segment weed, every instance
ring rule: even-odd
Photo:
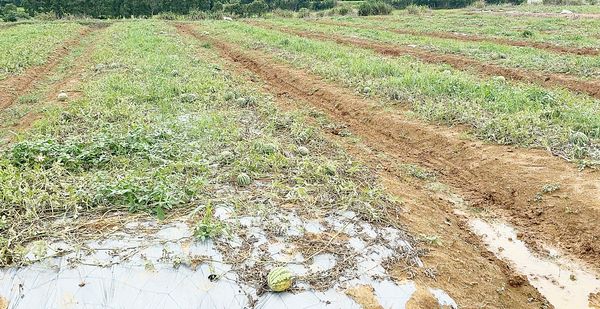
[[[307,18],[311,16],[310,10],[309,10],[306,8],[302,8],[298,11],[297,16],[299,18]]]
[[[212,239],[216,238],[220,236],[224,233],[225,228],[223,223],[213,217],[213,209],[212,204],[208,203],[205,207],[204,214],[202,219],[196,226],[194,230],[194,236],[201,240]]]
[[[426,236],[422,236],[422,240],[427,243],[431,245],[440,246],[440,247],[443,246],[443,243],[440,237],[436,235],[424,235]]]
[[[526,38],[530,38],[534,36],[534,33],[530,30],[524,30],[521,35],[521,36]]]
[[[416,178],[421,180],[434,181],[436,178],[436,174],[423,168],[416,165],[410,164],[404,164],[400,166],[402,170],[403,170],[409,175]]]
[[[412,5],[408,5],[405,9],[408,14],[413,15],[421,15],[425,13],[427,11],[428,7],[411,4]]]
[[[387,3],[382,1],[376,1],[371,0],[363,2],[359,5],[358,11],[358,15],[362,16],[377,15],[388,15],[393,11],[393,7]]]
[[[542,188],[542,193],[547,194],[552,193],[559,190],[561,186],[559,185],[561,184],[545,184]]]

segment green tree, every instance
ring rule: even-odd
[[[261,16],[265,14],[268,10],[268,6],[264,0],[256,0],[246,6],[246,12],[248,16]]]
[[[2,15],[2,20],[6,22],[13,22],[17,21],[17,6],[11,3],[10,4],[6,4],[0,11],[0,15]]]

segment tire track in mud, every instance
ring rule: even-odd
[[[562,88],[581,93],[600,99],[600,81],[586,81],[563,74],[553,73],[544,74],[529,70],[513,68],[509,68],[496,65],[483,63],[479,61],[462,56],[436,53],[416,48],[389,45],[370,40],[317,32],[308,32],[276,27],[264,23],[253,21],[245,21],[248,24],[266,29],[278,31],[306,38],[319,40],[330,41],[339,44],[361,48],[369,49],[385,56],[412,56],[426,63],[441,64],[447,64],[457,69],[465,71],[474,70],[478,73],[485,76],[502,76],[517,81],[536,83],[545,87],[551,87]]]
[[[344,123],[369,146],[401,161],[420,165],[437,172],[443,182],[458,190],[471,206],[488,210],[514,224],[521,233],[520,237],[540,252],[544,252],[539,241],[556,246],[566,253],[584,260],[597,270],[600,269],[600,226],[596,223],[600,214],[600,184],[598,172],[591,170],[579,171],[573,165],[542,150],[525,149],[496,145],[487,145],[482,142],[462,140],[459,132],[443,127],[430,126],[379,107],[376,101],[360,97],[348,89],[325,82],[312,74],[280,64],[266,53],[254,51],[243,52],[223,40],[201,35],[188,26],[179,24],[178,28],[181,33],[190,35],[213,44],[222,56],[252,72],[268,83],[279,96],[289,96],[297,100],[305,101],[323,111],[336,121]],[[535,200],[543,187],[550,183],[559,183],[561,187],[557,192],[544,196],[542,201]],[[387,166],[390,171],[394,166]]]
[[[0,110],[5,109],[13,105],[17,100],[19,96],[25,94],[35,88],[39,82],[52,73],[69,54],[74,48],[80,44],[84,38],[103,26],[94,26],[92,25],[81,30],[75,38],[66,41],[51,54],[45,64],[29,68],[17,76],[12,76],[0,81]]]
[[[546,302],[543,296],[524,279],[515,273],[512,268],[489,252],[478,238],[467,229],[465,217],[453,215],[453,206],[446,196],[439,196],[424,189],[422,183],[409,181],[393,166],[398,158],[394,156],[388,156],[385,150],[363,146],[338,135],[334,130],[329,131],[323,130],[327,138],[341,145],[352,156],[371,166],[379,175],[387,191],[402,198],[404,207],[391,215],[408,221],[411,232],[423,235],[440,235],[444,240],[444,247],[429,246],[429,252],[423,259],[427,265],[435,267],[439,272],[436,278],[420,276],[416,279],[419,283],[449,291],[452,297],[462,305],[467,304],[473,307],[494,304],[491,308],[519,308],[543,306]],[[201,35],[187,24],[175,24],[180,35],[193,37],[204,42],[209,42],[227,63],[227,67],[243,77],[249,73],[256,74],[258,78],[251,77],[247,78],[262,87],[265,91],[276,95],[278,107],[288,111],[313,105],[321,110],[336,109],[337,99],[344,100],[349,99],[348,104],[355,102],[356,98],[346,90],[327,86],[312,76],[306,75],[301,71],[278,65],[270,58],[257,53],[245,53],[223,40]],[[399,281],[406,280],[405,266],[401,261],[390,265],[393,277]],[[331,101],[332,91],[339,91],[336,101]],[[497,288],[506,286],[503,294],[497,293]],[[333,116],[336,121],[340,118]]]
[[[392,32],[404,35],[424,36],[434,38],[449,39],[467,42],[485,42],[520,47],[529,47],[546,50],[557,53],[581,55],[595,56],[600,54],[600,50],[596,48],[584,48],[572,47],[540,42],[536,42],[522,41],[496,37],[489,37],[472,34],[465,34],[453,32],[446,32],[440,31],[430,32],[401,29],[396,29],[374,26],[360,25],[351,23],[320,20],[318,20],[313,23],[335,26],[340,26],[352,28],[357,28],[371,30],[376,30]]]

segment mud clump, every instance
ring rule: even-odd
[[[509,286],[516,288],[520,287],[526,284],[527,284],[528,280],[527,279],[524,275],[520,275],[514,274],[508,280],[508,281]]]
[[[359,304],[365,309],[383,309],[383,306],[380,305],[375,296],[373,287],[369,285],[361,285],[348,289],[345,291],[347,295],[351,297],[355,302]]]

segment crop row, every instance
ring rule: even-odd
[[[248,48],[257,48],[276,56],[279,60],[308,70],[327,79],[344,84],[366,95],[378,95],[391,104],[406,104],[419,116],[431,121],[449,124],[469,124],[473,129],[476,136],[502,144],[513,144],[549,148],[555,153],[571,159],[590,157],[598,159],[598,139],[600,135],[600,101],[558,89],[547,89],[534,85],[507,82],[502,79],[485,79],[471,73],[452,69],[445,65],[423,63],[409,56],[401,57],[384,57],[370,50],[341,45],[327,41],[303,38],[275,30],[239,23],[213,23],[205,24],[202,30],[215,29],[210,33]]]

